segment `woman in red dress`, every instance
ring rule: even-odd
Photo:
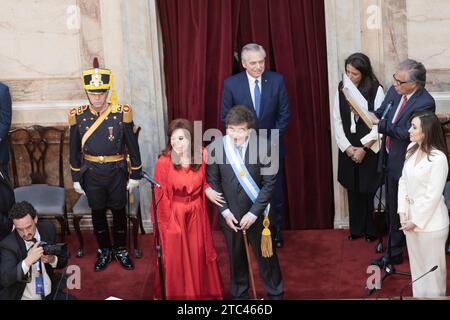
[[[222,299],[222,282],[217,261],[217,255],[213,244],[210,224],[206,208],[206,196],[214,203],[219,204],[224,201],[221,194],[216,192],[207,184],[205,176],[205,165],[206,151],[200,146],[195,151],[193,140],[193,128],[190,121],[183,119],[176,119],[171,122],[168,129],[168,144],[156,164],[154,176],[162,188],[154,190],[157,204],[157,215],[161,244],[166,296],[167,300],[182,299]],[[158,267],[158,262],[156,259],[155,278],[155,298],[160,299],[161,295]],[[200,163],[195,163],[194,159],[201,159]]]

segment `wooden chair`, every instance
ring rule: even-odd
[[[53,127],[45,127],[37,125],[33,126],[13,129],[9,132],[12,175],[13,179],[15,197],[17,202],[23,201],[27,201],[33,205],[37,212],[40,218],[56,218],[60,224],[61,228],[61,240],[64,241],[65,233],[70,233],[65,202],[64,175],[63,174],[63,147],[66,130]],[[49,152],[49,148],[55,151],[56,152]],[[28,171],[29,174],[23,173]]]

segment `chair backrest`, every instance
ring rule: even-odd
[[[57,172],[58,187],[64,187],[63,162],[63,148],[66,128],[46,127],[38,125],[34,125],[29,127],[15,128],[9,131],[10,151],[11,156],[10,158],[14,187],[20,187],[23,181],[22,185],[31,184],[44,184],[48,183],[49,177],[48,172],[52,173]],[[49,147],[56,144],[57,150],[57,169],[48,165],[49,158],[53,158],[54,153],[49,153]],[[29,168],[29,179],[23,173],[23,168]]]

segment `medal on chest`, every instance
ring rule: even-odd
[[[115,138],[114,139],[113,131],[114,127],[108,127],[109,134],[108,139],[112,142],[113,142]]]

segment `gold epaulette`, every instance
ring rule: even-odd
[[[76,124],[76,117],[77,111],[76,113],[76,108],[71,108],[69,111],[68,116],[68,120],[69,126],[72,126]]]
[[[69,125],[71,126],[76,124],[76,116],[83,114],[88,108],[88,105],[84,105],[75,108],[71,108],[69,111],[68,118]]]
[[[133,119],[132,110],[131,106],[127,105],[123,105],[122,107],[123,115],[123,122],[125,123],[129,123],[133,122]]]

